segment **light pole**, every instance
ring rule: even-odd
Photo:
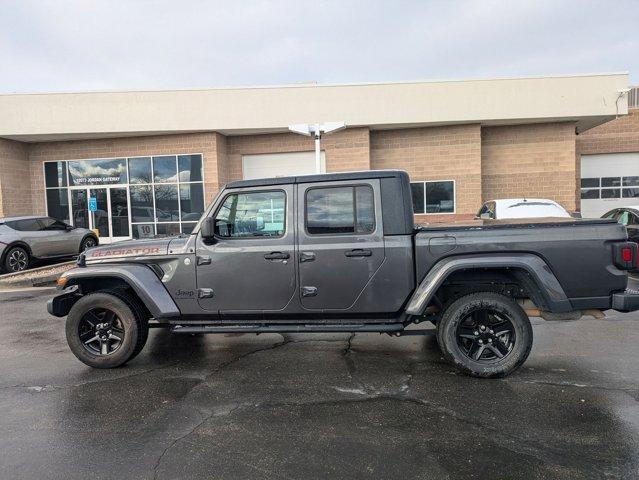
[[[345,122],[327,122],[322,124],[318,123],[314,124],[299,124],[291,125],[287,128],[292,132],[308,136],[314,136],[315,144],[315,161],[316,173],[321,173],[321,145],[320,145],[322,134],[332,133],[346,128]]]

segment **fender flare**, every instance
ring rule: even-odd
[[[411,297],[405,311],[409,315],[422,315],[437,290],[452,273],[459,270],[509,269],[520,269],[528,273],[536,284],[550,311],[558,313],[572,311],[573,308],[561,285],[545,261],[537,255],[526,253],[511,253],[507,254],[467,255],[444,258],[434,265],[421,282]]]
[[[140,264],[124,264],[120,265],[106,264],[102,266],[91,266],[74,268],[62,274],[61,278],[66,278],[65,286],[81,285],[83,279],[110,278],[118,278],[128,284],[135,292],[154,318],[176,317],[181,315],[179,309],[162,282],[150,267]]]

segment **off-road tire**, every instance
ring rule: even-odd
[[[122,366],[137,355],[142,349],[148,337],[148,324],[145,318],[141,317],[140,312],[131,302],[123,299],[122,295],[111,291],[98,291],[84,296],[73,305],[67,317],[66,324],[66,335],[68,344],[73,354],[81,361],[91,367],[104,369]],[[122,323],[125,334],[121,346],[115,351],[107,355],[92,354],[85,348],[79,337],[79,325],[84,315],[96,308],[107,309],[115,313]]]
[[[452,302],[446,307],[437,326],[437,340],[445,358],[463,372],[471,376],[487,378],[496,378],[505,376],[517,369],[525,362],[531,350],[533,341],[533,331],[528,317],[521,307],[511,298],[503,295],[491,292],[479,292],[463,296]],[[501,358],[488,362],[474,360],[465,354],[462,348],[458,343],[458,326],[471,312],[484,309],[492,310],[508,318],[513,327],[515,335],[514,344],[508,354]]]
[[[2,265],[4,272],[9,273],[15,273],[27,270],[31,263],[31,257],[29,253],[25,248],[18,246],[14,246],[9,249],[5,254],[4,261]],[[20,265],[18,269],[13,269],[15,268],[14,264],[16,255],[21,259],[25,259],[23,264],[20,260]]]

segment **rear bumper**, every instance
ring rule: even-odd
[[[611,308],[618,311],[623,312],[629,312],[639,310],[639,291],[627,290],[622,293],[616,293],[612,295],[612,303]]]

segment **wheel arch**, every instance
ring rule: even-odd
[[[526,253],[516,253],[512,254],[468,255],[446,258],[441,260],[428,272],[411,297],[405,312],[410,315],[422,315],[427,307],[434,301],[446,286],[458,279],[466,276],[484,281],[495,286],[493,290],[499,293],[498,285],[509,279],[523,290],[522,296],[530,298],[540,309],[558,313],[572,311],[573,308],[561,285],[544,260],[537,255]],[[482,284],[474,290],[479,291],[486,291],[486,284]],[[467,290],[466,294],[472,292]]]
[[[99,290],[127,289],[131,295],[135,296],[146,309],[150,317],[157,318],[175,317],[180,315],[180,311],[163,284],[152,269],[145,265],[137,264],[133,265],[110,265],[83,267],[71,269],[62,275],[65,281],[65,287],[78,286],[79,296]]]

